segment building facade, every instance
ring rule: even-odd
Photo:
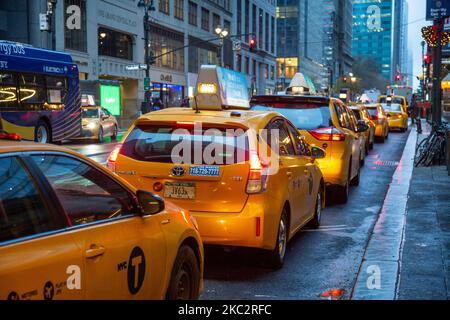
[[[330,78],[334,79],[343,74],[351,71],[352,58],[351,53],[352,21],[352,5],[351,0],[278,0],[277,5],[278,64],[277,73],[279,77],[278,86],[281,89],[287,85],[297,71],[304,73],[312,79],[318,90],[328,89]]]
[[[403,74],[407,73],[408,58],[407,57],[407,24],[404,19],[407,15],[406,0],[353,0],[353,36],[352,51],[354,57],[371,57],[379,63],[382,75],[393,82],[397,73]]]
[[[150,11],[149,28],[149,49],[156,62],[150,67],[150,89],[152,98],[161,100],[166,107],[179,106],[184,97],[193,95],[199,67],[203,64],[217,64],[246,73],[249,79],[249,89],[257,93],[266,93],[275,89],[275,7],[274,0],[240,0],[241,18],[236,18],[238,0],[154,0],[154,11]],[[126,127],[139,115],[145,95],[144,86],[145,70],[135,67],[145,63],[144,10],[138,6],[139,0],[58,0],[54,14],[55,32],[40,32],[40,14],[47,11],[47,0],[2,0],[0,4],[0,39],[27,43],[37,47],[54,49],[69,52],[80,69],[80,85],[83,93],[93,94],[98,102],[109,109],[120,118],[122,127]],[[239,33],[255,33],[258,40],[258,49],[249,53],[246,36],[239,37],[242,41],[241,50],[233,51],[233,41]],[[214,30],[219,26],[228,31],[228,36],[222,42]],[[242,29],[238,32],[238,19]]]

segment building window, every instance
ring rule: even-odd
[[[214,29],[219,26],[221,27],[220,16],[214,13],[213,14],[213,29]]]
[[[209,14],[210,13],[208,9],[202,8],[201,19],[201,28],[206,31],[210,31]]]
[[[257,69],[257,61],[255,60],[253,60],[253,63],[252,68],[253,66],[252,74],[255,78],[257,74],[256,75]]]
[[[263,49],[263,30],[264,32],[263,25],[263,18],[264,14],[262,9],[259,9],[259,20],[258,25],[259,29],[258,36],[258,48]]]
[[[236,30],[237,34],[241,34],[242,32],[242,0],[237,0],[237,6],[236,23],[237,28]]]
[[[130,35],[111,30],[104,28],[98,28],[98,45],[99,55],[101,55],[113,57],[130,60],[133,60],[133,50],[132,38]]]
[[[175,0],[174,7],[174,16],[179,20],[184,20],[184,0]]]
[[[265,50],[268,51],[269,51],[269,22],[270,24],[269,18],[269,14],[267,13],[265,13],[265,26],[264,31],[265,29]]]
[[[268,64],[264,64],[264,77],[265,79],[269,79],[269,75]]]
[[[197,26],[197,11],[198,7],[197,4],[190,1],[189,2],[189,24],[196,26]]]
[[[81,29],[69,29],[66,24],[64,29],[65,41],[65,48],[68,49],[84,52],[87,52],[87,36],[86,29],[87,31],[86,22],[86,0],[65,0],[64,2],[65,22],[69,19],[70,14],[67,12],[67,8],[73,5],[75,5],[79,7],[81,11]]]
[[[275,18],[273,17],[271,17],[271,52],[274,53],[275,53]]]
[[[273,65],[271,65],[270,68],[270,79],[273,80],[275,79],[275,69]]]
[[[171,14],[170,13],[170,0],[159,0],[159,11],[167,15]]]
[[[160,58],[156,59],[155,64],[156,67],[171,69],[184,72],[184,50],[174,50],[178,48],[183,47],[184,43],[184,38],[182,34],[175,33],[152,25],[151,27],[152,33],[151,31],[150,47],[156,57],[160,56]]]
[[[249,23],[250,9],[249,0],[245,0],[245,27],[246,41],[248,44],[249,40],[249,32],[250,34],[249,27]]]
[[[256,37],[257,28],[256,25],[257,22],[256,21],[257,8],[256,5],[253,4],[252,7],[252,32],[254,37]]]
[[[249,57],[245,57],[244,64],[244,70],[245,74],[249,74],[249,63],[250,65]]]
[[[236,57],[236,71],[241,72],[242,70],[242,56],[239,54],[237,54]]]

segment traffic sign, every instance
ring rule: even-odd
[[[145,91],[149,91],[150,89],[150,79],[149,77],[145,77],[144,80],[144,89]]]
[[[145,70],[147,70],[147,65],[145,64],[130,64],[132,65],[128,65],[125,67],[127,71]]]
[[[242,49],[242,45],[241,41],[237,40],[238,41],[233,41],[232,48],[233,51],[241,51]]]
[[[426,7],[426,20],[431,21],[437,19],[448,17],[450,16],[450,0],[427,0]]]

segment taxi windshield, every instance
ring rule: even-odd
[[[312,130],[320,128],[327,128],[332,126],[330,111],[328,106],[314,103],[266,103],[262,104],[255,104],[250,108],[253,110],[272,110],[278,112],[290,120],[298,129],[305,130]]]
[[[84,108],[82,111],[82,118],[86,118],[91,119],[100,117],[99,116],[99,110],[96,108]]]
[[[399,112],[401,111],[401,106],[398,104],[382,104],[382,106],[386,111]]]
[[[243,162],[248,160],[248,139],[245,130],[234,128],[218,128],[204,127],[199,131],[193,126],[147,125],[137,125],[127,138],[120,153],[126,156],[141,161],[172,163],[182,163],[212,165],[225,165]],[[205,154],[210,155],[210,158],[205,157]]]

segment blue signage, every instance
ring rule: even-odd
[[[218,81],[219,81],[221,90],[221,94],[224,100],[223,105],[239,107],[249,108],[249,101],[247,87],[247,81],[246,76],[242,73],[223,68],[218,67],[217,70]]]
[[[450,0],[427,0],[426,7],[426,20],[432,20],[450,17]]]

